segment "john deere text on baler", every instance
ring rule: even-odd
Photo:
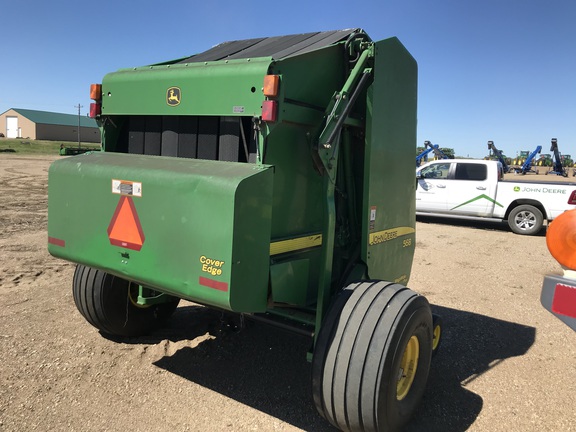
[[[101,85],[92,85],[92,113],[101,127],[103,151],[56,161],[49,171],[49,252],[55,256],[78,263],[73,282],[74,299],[81,314],[102,333],[134,337],[151,331],[174,312],[180,298],[208,306],[307,329],[312,336],[313,399],[320,413],[336,427],[349,430],[395,430],[409,419],[425,389],[432,352],[438,346],[440,325],[435,326],[428,301],[405,286],[409,279],[415,244],[415,197],[414,154],[416,139],[417,64],[396,38],[373,42],[363,30],[355,29],[226,42],[196,55],[149,66],[120,70],[105,76]]]

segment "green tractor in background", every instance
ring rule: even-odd
[[[529,157],[530,153],[530,151],[520,151],[518,155],[514,158],[512,165],[517,166],[522,166],[525,162],[528,157]]]
[[[541,167],[551,167],[553,164],[552,155],[550,154],[542,154],[539,158],[539,159],[535,161],[534,165]]]
[[[563,155],[561,155],[562,166],[569,168],[574,167],[574,162],[571,156],[572,155],[565,154]]]

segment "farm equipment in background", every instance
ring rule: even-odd
[[[61,144],[59,151],[59,155],[62,156],[72,156],[95,151],[100,151],[100,149],[93,147],[83,147],[79,146],[69,147],[64,146],[64,144]]]
[[[553,158],[552,170],[545,173],[550,174],[560,175],[567,178],[568,174],[567,171],[563,165],[561,157],[558,148],[557,139],[552,137],[551,143],[551,147],[550,151],[552,151],[554,155]]]
[[[433,144],[429,141],[424,141],[424,149],[420,154],[416,156],[416,167],[419,167],[421,165],[422,161],[427,162],[428,160],[428,154],[434,152],[434,160],[445,159],[450,158],[441,150],[437,144]]]
[[[541,154],[540,158],[533,164],[539,167],[551,167],[553,163],[552,156],[551,154]]]
[[[562,166],[566,168],[570,168],[574,167],[574,161],[571,156],[572,155],[566,154],[562,154],[561,156]]]
[[[430,141],[425,141],[425,146],[433,147],[434,155],[434,160],[438,160],[454,158],[454,153],[453,149],[445,148],[441,148],[437,145],[432,145]]]
[[[532,168],[532,166],[534,159],[537,154],[541,153],[542,146],[537,146],[535,150],[529,154],[523,162],[519,167],[517,166],[511,168],[517,174],[524,175],[528,173],[533,173],[538,174],[538,170]],[[516,161],[520,161],[523,156],[525,152],[521,152],[519,157]]]
[[[361,29],[345,30],[225,42],[199,54],[153,65],[118,70],[91,87],[91,114],[101,127],[104,151],[55,161],[49,169],[48,248],[51,255],[77,263],[72,289],[78,311],[102,333],[121,337],[143,335],[163,324],[182,298],[241,317],[255,318],[311,336],[312,397],[319,413],[337,428],[354,431],[400,429],[414,413],[427,383],[432,354],[439,348],[441,319],[433,315],[427,299],[407,288],[415,246],[415,185],[413,168],[417,118],[417,64],[396,37],[375,42]]]
[[[441,152],[442,157],[436,157],[436,160],[445,159],[454,159],[455,157],[455,152],[453,148],[439,148],[440,154]]]
[[[520,151],[518,155],[513,159],[512,164],[515,167],[521,167],[529,156],[530,155],[530,151]]]
[[[574,161],[570,154],[561,155],[562,165],[565,168],[573,168],[572,171],[572,176],[576,176],[576,170]],[[568,170],[565,171],[568,172]]]
[[[504,174],[510,172],[510,159],[505,156],[499,149],[498,150],[492,141],[488,141],[488,145],[489,153],[487,160],[491,160],[495,157],[502,165]]]
[[[416,167],[420,166],[422,162],[427,162],[428,160],[428,155],[434,151],[434,147],[431,145],[428,147],[427,143],[429,143],[429,141],[425,141],[425,145],[423,148],[419,147],[418,149],[420,149],[420,153],[416,155]],[[438,149],[438,145],[433,145],[437,147]]]

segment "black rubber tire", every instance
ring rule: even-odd
[[[84,318],[93,326],[105,334],[124,337],[131,336],[140,336],[148,334],[154,329],[160,326],[175,311],[180,299],[173,296],[169,302],[143,307],[136,305],[130,297],[131,282],[109,274],[103,271],[79,264],[76,268],[73,280],[73,297],[77,308]]]
[[[378,281],[352,284],[344,289],[329,311],[319,332],[312,362],[312,386],[314,399],[317,409],[331,424],[340,429],[354,431],[397,431],[409,421],[423,395],[428,377],[432,352],[432,314],[427,300],[404,286],[388,282]],[[401,371],[400,366],[408,342],[414,336],[418,343],[418,355],[413,381],[400,401],[397,396],[397,385]]]
[[[542,228],[544,219],[541,211],[537,208],[531,205],[524,204],[516,207],[511,211],[508,217],[508,224],[512,231],[521,235],[536,235]]]
[[[432,357],[436,356],[438,352],[441,345],[444,328],[442,318],[438,315],[434,314],[432,315],[433,329]]]

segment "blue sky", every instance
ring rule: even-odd
[[[0,58],[0,113],[12,108],[25,108],[76,114],[79,102],[84,115],[89,109],[89,84],[101,82],[104,75],[120,68],[150,64],[201,52],[220,42],[248,38],[360,27],[375,41],[397,35],[419,63],[418,146],[427,140],[444,147],[452,147],[460,156],[481,157],[487,155],[487,141],[491,140],[508,156],[543,145],[543,153],[548,152],[551,138],[557,138],[561,153],[576,155],[576,0],[387,0],[358,2],[293,0],[289,2],[233,1],[154,1],[106,0],[97,2],[18,0],[4,4],[2,22],[3,52]]]

